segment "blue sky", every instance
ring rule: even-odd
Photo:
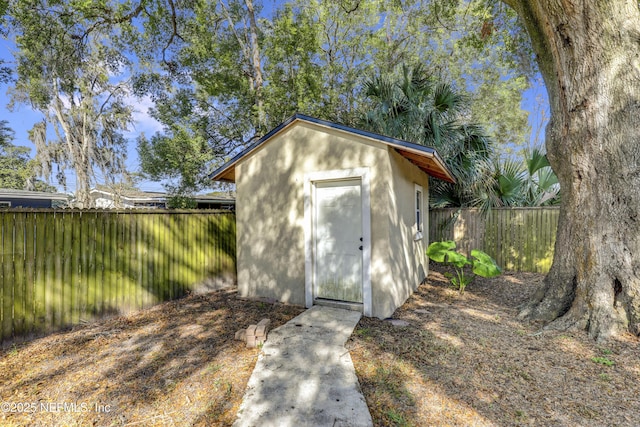
[[[7,107],[10,99],[8,93],[9,85],[0,85],[0,120],[6,120],[15,133],[14,144],[30,147],[34,157],[35,148],[28,139],[28,132],[36,122],[42,120],[41,114],[33,110],[27,105],[20,105],[10,112]],[[134,115],[134,125],[125,135],[129,141],[127,164],[128,171],[133,172],[139,171],[139,162],[137,154],[135,140],[142,132],[149,137],[161,129],[161,125],[147,114],[148,110],[153,104],[149,98],[139,99],[133,97],[129,99],[136,111]],[[540,143],[544,140],[544,129],[540,132],[540,123],[544,123],[544,117],[548,117],[548,105],[546,91],[543,85],[539,83],[524,93],[523,109],[529,112],[529,123],[532,129],[532,141],[538,133]],[[11,53],[15,48],[12,42],[0,38],[0,58],[11,64],[13,60]],[[161,182],[144,181],[139,184],[140,189],[147,191],[164,191]],[[72,172],[66,172],[67,180],[67,191],[71,192],[75,191],[75,178]],[[271,2],[267,1],[265,5],[268,10]]]
[[[12,112],[7,108],[10,101],[9,91],[10,85],[0,85],[0,120],[6,120],[15,133],[14,144],[28,147],[32,149],[32,157],[35,156],[35,148],[28,138],[28,132],[35,123],[42,120],[42,114],[35,111],[28,105],[17,105]],[[153,104],[149,98],[139,99],[132,97],[129,102],[135,107],[134,120],[136,124],[124,135],[130,140],[126,165],[129,171],[134,172],[139,170],[139,163],[136,148],[135,140],[140,133],[150,136],[161,129],[161,125],[147,114],[148,110]],[[8,65],[13,65],[13,58],[11,52],[16,48],[11,41],[0,38],[0,59],[5,60]],[[141,188],[148,191],[164,191],[161,182],[145,181],[141,183]],[[75,178],[71,170],[66,173],[67,179],[67,191],[71,192],[75,191]],[[57,186],[61,190],[63,189],[55,182],[50,183]]]

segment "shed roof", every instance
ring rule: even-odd
[[[385,144],[393,148],[400,154],[429,175],[450,182],[455,182],[455,178],[444,162],[433,148],[374,133],[323,120],[300,114],[295,114],[276,127],[256,142],[245,149],[209,175],[210,179],[216,181],[235,182],[235,167],[237,163],[281,132],[299,122],[306,122],[374,140]]]

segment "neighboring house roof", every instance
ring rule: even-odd
[[[225,202],[233,204],[235,203],[235,199],[231,197],[221,197],[215,196],[199,195],[195,195],[197,196],[193,196],[193,199],[199,202]]]
[[[51,200],[57,200],[68,201],[70,196],[62,193],[54,193],[35,191],[31,191],[11,189],[0,189],[0,198],[5,197],[5,198],[24,199]]]
[[[156,192],[148,192],[137,190],[123,190],[119,195],[120,198],[128,201],[143,202],[164,201],[166,198],[166,193]],[[110,196],[114,196],[115,192],[108,187],[101,185],[97,185],[96,188],[90,190],[90,193],[95,194],[100,194]]]
[[[306,122],[360,136],[383,143],[393,148],[404,157],[429,175],[450,182],[455,182],[455,178],[444,162],[433,148],[397,139],[323,120],[300,114],[295,114],[268,133],[259,140],[241,152],[209,175],[210,179],[216,181],[235,182],[235,168],[236,164],[282,131],[298,122]]]
[[[119,196],[122,201],[133,203],[155,202],[160,203],[165,203],[169,194],[162,192],[151,192],[136,190],[123,190]],[[235,198],[230,196],[204,195],[194,195],[193,199],[201,203],[222,203],[235,204]],[[108,187],[101,185],[97,185],[96,188],[90,190],[90,193],[97,197],[100,195],[114,197],[114,191]]]

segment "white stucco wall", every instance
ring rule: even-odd
[[[428,245],[428,176],[418,168],[391,148],[389,154],[391,172],[388,187],[389,213],[387,218],[389,231],[388,244],[389,248],[386,261],[391,273],[380,278],[385,283],[380,283],[378,287],[386,294],[382,299],[373,294],[374,308],[375,312],[387,317],[391,316],[397,307],[401,306],[426,277],[428,273],[428,258],[425,253]],[[415,217],[415,196],[416,184],[422,187],[423,193],[422,209],[423,219],[423,226],[422,239],[414,240],[418,230]]]
[[[413,243],[414,194],[415,182],[424,188],[426,218],[427,175],[383,143],[341,131],[305,122],[298,122],[282,131],[236,165],[237,212],[237,258],[239,295],[246,297],[264,297],[300,305],[305,305],[305,240],[304,185],[305,175],[312,172],[364,168],[369,169],[371,210],[371,271],[372,315],[383,318],[391,315],[397,306],[404,302],[426,273],[427,265],[423,255],[426,241]]]

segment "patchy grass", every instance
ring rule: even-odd
[[[631,336],[609,343],[605,349],[600,348],[583,333],[542,331],[517,319],[517,309],[541,284],[542,276],[533,274],[508,274],[492,279],[477,278],[463,296],[451,288],[440,270],[431,272],[428,280],[393,316],[408,322],[410,326],[396,327],[387,321],[363,318],[348,343],[357,374],[375,424],[379,426],[520,426],[556,425],[597,426],[639,426],[640,420],[640,340]]]
[[[211,426],[232,424],[259,353],[259,349],[247,349],[242,342],[234,341],[234,332],[264,318],[271,318],[272,327],[279,326],[301,312],[300,308],[277,304],[268,304],[237,299],[235,291],[224,290],[201,296],[194,295],[125,316],[102,321],[12,347],[0,354],[0,426],[44,425],[59,426],[84,426],[89,425],[112,426],[163,426],[168,425]]]

